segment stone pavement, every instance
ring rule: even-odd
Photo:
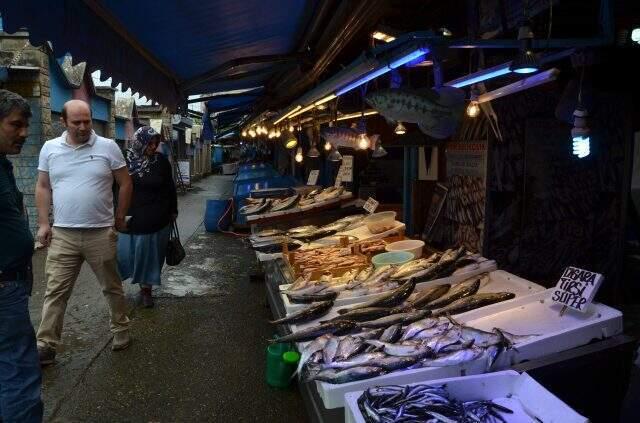
[[[135,307],[137,287],[127,284],[126,290],[131,306],[133,344],[127,351],[111,353],[107,309],[94,276],[88,267],[83,267],[67,310],[63,336],[64,348],[58,356],[56,365],[43,369],[46,421],[67,422],[281,421],[304,422],[306,418],[301,398],[295,386],[285,390],[270,389],[264,381],[266,339],[272,335],[274,329],[266,322],[270,316],[262,283],[250,283],[248,275],[256,270],[255,257],[240,239],[227,235],[205,233],[202,224],[206,199],[229,198],[232,186],[231,177],[211,176],[193,185],[194,189],[179,199],[179,226],[188,257],[178,266],[165,269],[162,287],[154,309],[148,310]],[[39,323],[44,287],[43,269],[45,252],[39,251],[34,260],[35,280],[31,309],[34,326]]]

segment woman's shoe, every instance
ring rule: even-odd
[[[154,303],[152,295],[152,288],[150,287],[142,287],[140,291],[141,296],[142,304],[144,308],[152,308],[154,307]]]

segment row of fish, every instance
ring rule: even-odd
[[[392,385],[367,388],[357,400],[358,407],[366,423],[407,422],[426,422],[459,423],[474,422],[479,423],[506,422],[502,414],[513,414],[513,410],[489,400],[461,401],[451,398],[445,386],[432,386],[424,384],[405,386]]]
[[[329,187],[324,189],[318,189],[310,192],[304,195],[297,194],[281,199],[273,199],[265,198],[255,199],[249,198],[246,200],[247,204],[238,211],[245,215],[253,215],[286,210],[292,208],[297,205],[304,206],[329,200],[339,198],[344,191],[344,187]]]
[[[500,353],[520,343],[528,341],[538,335],[516,335],[497,328],[489,332],[461,324],[449,317],[425,317],[408,324],[398,323],[383,327],[345,334],[355,326],[355,322],[339,321],[333,323],[334,327],[339,329],[316,337],[302,349],[298,370],[303,379],[323,381],[328,383],[339,384],[374,377],[398,370],[409,369],[452,366],[482,359],[486,360],[486,368],[488,372]]]

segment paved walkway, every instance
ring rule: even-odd
[[[239,239],[224,235],[205,233],[202,224],[206,198],[228,198],[232,186],[230,177],[212,176],[194,185],[194,190],[179,198],[180,208],[179,226],[188,256],[180,266],[165,269],[163,288],[153,310],[134,308],[136,288],[128,284],[127,294],[132,307],[132,334],[135,342],[129,350],[112,354],[109,342],[108,313],[94,276],[88,268],[83,268],[68,307],[63,338],[65,346],[56,364],[44,370],[44,396],[47,420],[59,422],[103,422],[278,421],[305,422],[306,418],[301,399],[295,387],[279,390],[268,387],[264,381],[266,339],[272,335],[274,329],[266,322],[270,315],[262,284],[249,282],[248,274],[256,270],[254,256]],[[44,252],[39,252],[35,259],[36,283],[31,308],[34,325],[39,322],[42,303]]]

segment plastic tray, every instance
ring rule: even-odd
[[[539,293],[492,305],[459,315],[457,320],[477,328],[487,330],[497,327],[516,334],[540,334],[526,343],[519,343],[518,347],[500,355],[493,369],[498,370],[506,368],[512,364],[541,357],[587,344],[593,340],[614,336],[622,332],[622,313],[610,307],[597,303],[593,304],[585,314],[568,310],[563,316],[559,315],[560,307],[552,303],[550,299],[554,289],[547,289]],[[406,384],[448,377],[484,373],[487,367],[476,367],[474,362],[459,366],[435,369],[427,368],[405,371],[400,371],[365,380],[336,385],[316,381],[318,392],[326,408],[344,407],[344,394],[374,386],[385,384]]]
[[[587,423],[589,420],[576,412],[526,373],[520,374],[514,371],[503,371],[489,374],[434,380],[429,384],[440,385],[445,384],[451,397],[461,401],[482,400],[491,400],[512,410],[514,414],[501,414],[507,423],[539,422],[552,423]],[[358,398],[362,395],[362,391],[347,394],[345,398],[345,423],[365,423],[357,404]]]
[[[415,290],[420,290],[434,285],[451,284],[455,284],[483,273],[495,271],[497,266],[494,261],[488,261],[489,264],[482,266],[478,269],[468,272],[417,284]],[[335,301],[335,306],[345,306],[365,302],[376,298],[385,293],[379,293],[360,296],[339,296]],[[298,304],[290,302],[288,297],[284,293],[280,293],[282,298],[286,313],[289,314],[304,307],[304,304]],[[533,283],[504,272],[512,278],[517,278],[518,281],[525,281],[528,286]],[[280,290],[283,291],[289,288],[290,284],[285,285],[280,285]]]

